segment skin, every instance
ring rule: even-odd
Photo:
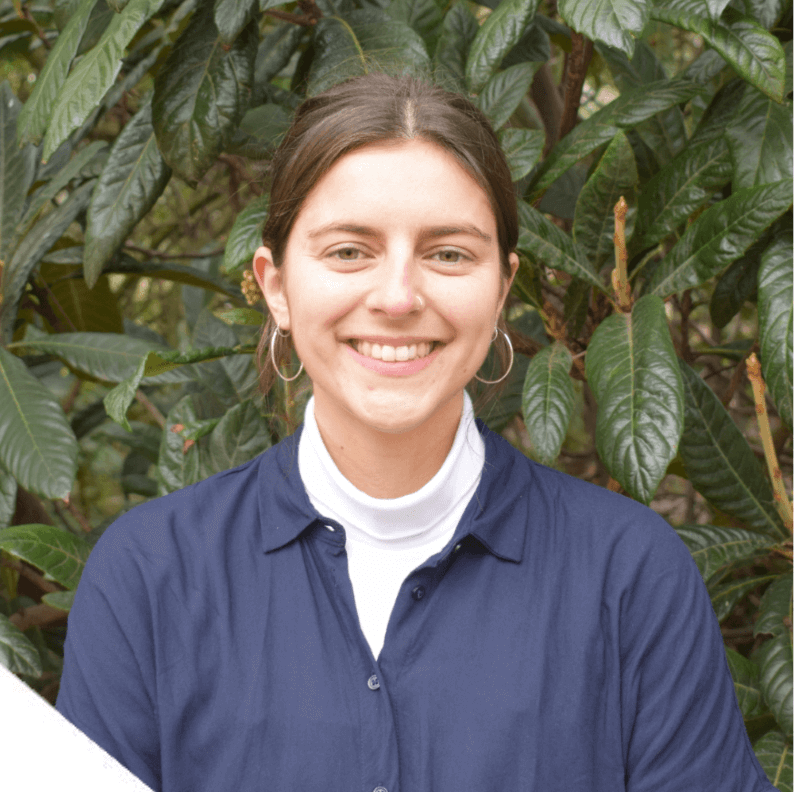
[[[298,355],[313,382],[316,419],[325,445],[341,473],[359,489],[377,498],[395,498],[418,490],[438,472],[451,447],[461,415],[464,388],[484,361],[501,308],[518,265],[516,253],[510,254],[511,282],[501,275],[496,221],[487,195],[450,154],[434,144],[421,140],[378,143],[357,149],[336,162],[308,194],[290,234],[282,267],[275,267],[269,247],[259,247],[254,258],[254,273],[279,328],[291,331]],[[386,363],[361,354],[360,341],[398,346],[433,342],[433,351],[425,358],[405,363]]]

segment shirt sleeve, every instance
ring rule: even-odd
[[[623,718],[623,748],[628,792],[681,792],[686,789],[701,792],[774,792],[755,756],[739,709],[719,627],[705,585],[686,547],[674,534],[667,539],[661,551],[651,554],[636,572],[632,585],[624,592],[621,605],[621,687]]]
[[[80,582],[68,620],[67,636],[64,649],[64,665],[56,708],[72,723],[152,789],[160,790],[160,764],[158,725],[155,690],[156,686],[151,594],[146,582],[144,558],[134,546],[118,521],[106,531],[90,555]]]

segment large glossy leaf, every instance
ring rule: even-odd
[[[758,277],[759,315],[759,335],[763,376],[781,417],[788,425],[792,427],[792,387],[794,380],[792,373],[792,335],[794,328],[792,309],[792,288],[794,281],[792,274],[792,258],[794,253],[790,236],[784,236],[775,240],[762,256]]]
[[[779,19],[787,4],[786,0],[748,0],[745,4],[747,11],[760,25],[766,29],[770,29],[777,20]]]
[[[0,528],[7,527],[13,518],[16,506],[17,486],[16,481],[12,475],[0,467]]]
[[[540,159],[545,142],[545,133],[540,130],[513,128],[500,130],[499,137],[500,144],[508,163],[511,173],[511,178],[515,182],[527,175]]]
[[[524,202],[519,200],[518,204],[520,232],[518,248],[539,266],[543,265],[563,271],[596,287],[602,291],[606,290],[583,250],[572,240],[570,236],[546,219],[544,215]]]
[[[738,312],[746,301],[754,296],[757,291],[757,277],[760,264],[760,250],[754,250],[756,243],[745,254],[730,265],[719,278],[713,290],[709,306],[711,319],[715,326],[723,329]]]
[[[655,294],[665,298],[675,293],[704,283],[742,255],[762,231],[766,228],[790,206],[792,201],[792,181],[787,179],[773,184],[735,191],[730,197],[712,206],[700,215],[654,271],[649,288]]]
[[[688,547],[704,579],[708,581],[722,566],[739,561],[750,560],[764,554],[772,548],[774,542],[763,535],[745,529],[712,525],[694,524],[677,525],[675,530]]]
[[[767,584],[774,580],[776,576],[770,574],[752,577],[730,578],[727,582],[714,584],[709,586],[709,592],[713,608],[718,621],[722,621],[730,615],[738,603],[754,590]]]
[[[727,137],[730,147],[734,170],[732,182],[734,189],[762,185],[790,177],[794,168],[792,156],[792,112],[790,104],[778,104],[757,90],[748,87],[745,91],[732,125],[727,130]]]
[[[307,94],[313,96],[340,82],[375,71],[383,71],[394,74],[421,72],[429,68],[429,57],[423,40],[411,27],[390,17],[386,12],[374,7],[345,13],[344,18],[335,16],[322,18],[314,28],[314,43],[315,53],[308,79]]]
[[[285,67],[296,50],[305,32],[303,27],[286,22],[278,25],[263,37],[258,49],[255,65],[254,85],[258,87],[266,84]]]
[[[545,464],[552,464],[558,455],[567,432],[574,404],[574,391],[569,372],[572,361],[571,353],[559,342],[538,351],[529,363],[524,382],[522,406],[524,420],[532,445],[533,456]]]
[[[159,148],[167,164],[188,182],[194,184],[203,176],[229,141],[249,105],[258,38],[256,23],[249,23],[230,46],[223,43],[213,21],[211,6],[207,4],[196,11],[155,78],[155,89],[152,107],[154,128]]]
[[[242,267],[251,265],[255,251],[262,245],[262,232],[267,216],[269,204],[269,194],[265,194],[255,199],[237,215],[225,246],[222,270],[227,273],[233,272]]]
[[[43,670],[39,653],[33,643],[4,615],[0,612],[0,663],[14,673],[32,676],[37,678],[41,675]]]
[[[84,277],[89,288],[94,286],[104,266],[126,239],[140,219],[149,211],[165,188],[171,174],[158,149],[153,127],[150,101],[147,100],[139,111],[124,127],[114,144],[107,162],[94,190],[88,210],[84,255]]]
[[[765,733],[753,746],[756,755],[762,768],[775,788],[781,792],[792,792],[792,750],[791,739],[778,730]]]
[[[741,520],[750,528],[776,538],[785,538],[786,533],[774,504],[772,491],[761,465],[741,432],[714,393],[692,368],[681,361],[680,366],[684,384],[685,404],[685,427],[679,449],[690,482],[708,501],[721,510]]]
[[[227,45],[232,44],[250,20],[258,6],[258,0],[215,0],[214,7],[214,22],[223,43]]]
[[[49,498],[63,498],[68,495],[76,473],[78,446],[73,432],[59,404],[49,391],[29,372],[24,364],[5,349],[0,348],[0,404],[4,405],[0,413],[0,463],[26,489]]]
[[[64,202],[41,219],[18,245],[10,261],[3,269],[0,284],[3,300],[0,306],[0,330],[4,339],[10,339],[16,317],[17,307],[29,277],[42,258],[86,206],[89,201],[94,182],[87,182],[74,190]]]
[[[477,21],[466,3],[455,3],[445,16],[442,25],[441,34],[433,57],[434,79],[451,90],[464,90],[466,62],[469,48],[479,29]]]
[[[769,634],[776,637],[785,635],[791,630],[792,620],[792,576],[790,571],[779,576],[767,589],[762,597],[759,609],[759,614],[753,629],[754,635]]]
[[[442,8],[446,5],[435,0],[392,0],[386,8],[387,13],[395,19],[406,24],[417,32],[425,42],[429,53],[434,51],[440,32],[444,16]]]
[[[792,651],[792,635],[789,628],[763,645],[756,658],[760,666],[760,686],[768,706],[785,733],[791,735],[792,731],[792,699],[794,692],[794,676],[792,666],[794,658]]]
[[[494,130],[498,130],[506,123],[528,91],[532,82],[533,78],[541,63],[522,63],[510,67],[493,75],[483,88],[477,99],[477,104],[489,119]]]
[[[209,438],[207,453],[212,471],[217,472],[229,469],[248,461],[270,447],[270,435],[267,423],[253,403],[248,400],[235,406],[227,412],[213,430]]]
[[[14,95],[8,83],[4,81],[0,86],[0,261],[6,261],[15,235],[14,230],[21,215],[27,193],[35,172],[35,149],[31,144],[20,150],[16,142],[17,119],[20,114],[21,104]]]
[[[497,69],[508,52],[518,43],[537,10],[538,0],[502,0],[481,26],[472,42],[467,59],[465,76],[468,90],[474,93],[479,93]]]
[[[164,0],[131,0],[120,14],[114,15],[97,45],[84,55],[58,92],[44,138],[43,157],[46,161],[72,132],[82,126],[113,85],[122,65],[122,57],[127,46],[144,23],[159,10]]]
[[[662,301],[653,295],[640,297],[628,314],[614,314],[603,321],[594,333],[587,351],[586,366],[588,381],[598,403],[596,427],[596,447],[606,468],[631,496],[645,503],[650,501],[675,454],[683,426],[683,396],[681,379]]]
[[[559,142],[539,168],[531,186],[532,192],[530,199],[539,196],[558,178],[581,159],[612,139],[619,130],[627,130],[660,113],[706,92],[705,87],[689,80],[661,80],[625,92],[609,104],[579,124]]]
[[[166,419],[166,425],[162,435],[157,471],[160,495],[165,494],[184,487],[201,479],[201,451],[198,443],[187,441],[180,433],[180,427],[195,422],[198,418],[190,395],[184,397],[171,409]]]
[[[614,257],[614,205],[623,196],[629,205],[626,227],[626,238],[630,238],[635,214],[635,191],[638,180],[637,170],[632,147],[624,134],[619,132],[613,139],[582,189],[576,203],[573,228],[573,238],[584,251],[595,269],[599,270],[603,264]]]
[[[726,184],[731,178],[732,169],[727,142],[723,136],[685,149],[643,186],[637,210],[637,224],[631,246],[632,250],[639,251],[654,245],[674,231],[708,200],[712,194]]]
[[[53,108],[67,79],[69,69],[85,30],[96,0],[80,0],[76,7],[69,16],[68,22],[57,38],[47,58],[30,95],[20,115],[18,130],[18,142],[38,144],[46,131]]]
[[[726,647],[726,652],[728,663],[734,683],[734,688],[739,706],[745,719],[756,717],[764,713],[766,709],[762,694],[759,685],[760,670],[757,664],[733,650]]]
[[[0,530],[0,549],[1,549],[43,571],[47,579],[53,580],[71,590],[75,590],[92,547],[86,540],[67,531],[53,526],[41,524],[27,524]]]
[[[739,75],[774,100],[780,102],[783,97],[785,70],[785,59],[782,47],[778,40],[750,18],[728,10],[721,21],[713,21],[703,16],[698,8],[699,0],[677,1],[673,7],[655,6],[650,13],[654,19],[689,31],[699,36],[736,70]]]
[[[558,6],[559,14],[576,31],[595,41],[599,41],[624,51],[630,58],[634,51],[635,39],[640,37],[649,17],[651,4],[642,0],[560,0]]]

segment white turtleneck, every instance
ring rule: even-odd
[[[382,647],[390,615],[399,589],[408,574],[449,542],[460,519],[479,482],[485,458],[484,443],[476,426],[470,397],[464,391],[464,405],[461,419],[449,454],[435,476],[417,492],[393,499],[377,499],[361,491],[342,475],[325,447],[315,419],[313,396],[307,403],[298,454],[299,471],[310,501],[319,513],[340,523],[345,529],[348,567],[361,628],[376,659]]]

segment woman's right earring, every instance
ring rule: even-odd
[[[285,377],[280,371],[276,361],[274,349],[277,335],[282,338],[286,338],[290,335],[289,331],[283,332],[280,327],[276,325],[270,339],[270,356],[273,367],[278,377],[287,382],[293,381],[299,377],[303,370],[303,363],[301,362],[299,369],[296,374],[291,377]]]
[[[475,379],[484,384],[489,385],[497,384],[506,378],[509,374],[512,368],[514,360],[514,353],[512,344],[508,334],[500,328],[495,328],[492,341],[495,341],[498,336],[498,332],[500,332],[504,335],[509,351],[510,358],[508,366],[506,370],[502,376],[495,380],[484,380],[475,374]]]

